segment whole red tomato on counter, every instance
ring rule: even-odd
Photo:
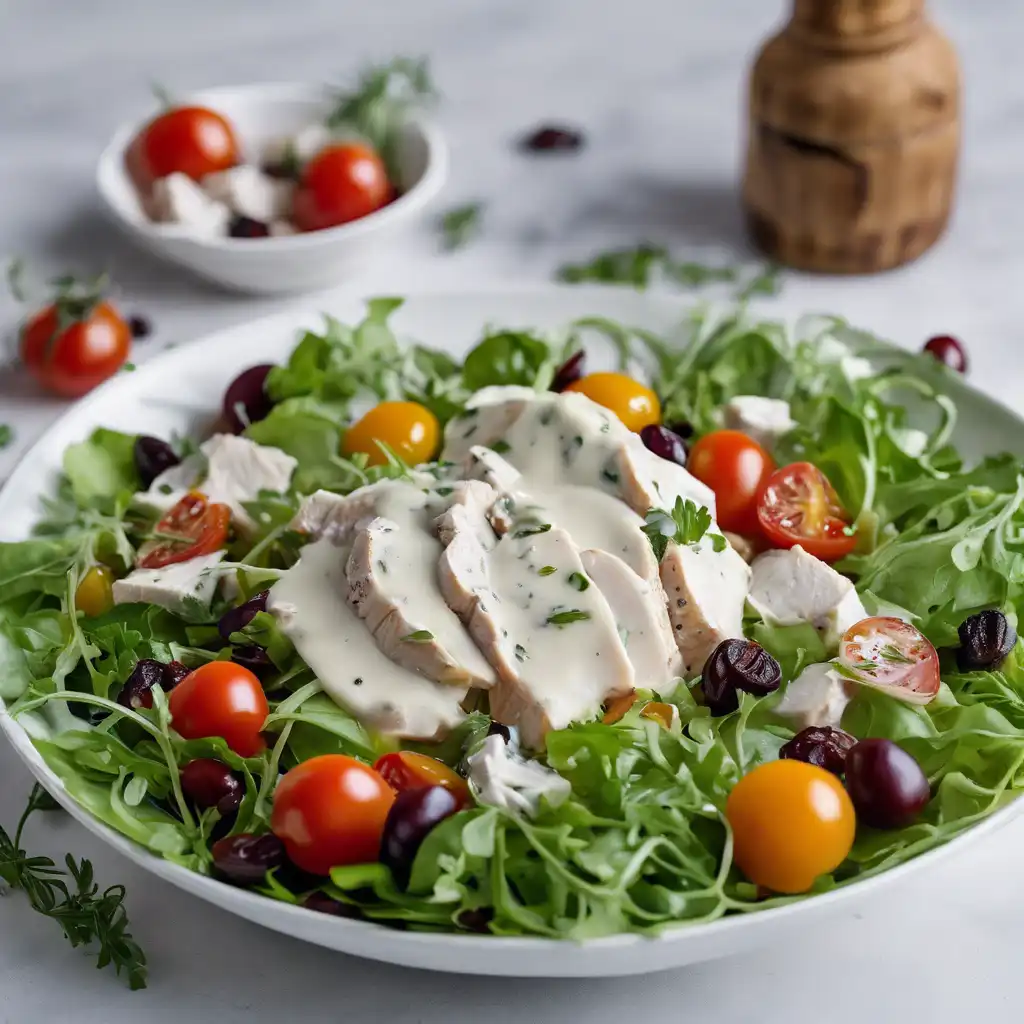
[[[150,121],[133,140],[126,155],[126,162],[129,172],[139,187],[145,190],[156,180],[177,172],[199,181],[205,176],[235,166],[239,161],[239,147],[233,127],[227,119],[215,111],[200,105],[171,108]]]
[[[394,192],[384,164],[377,152],[366,144],[355,142],[342,142],[325,147],[306,165],[293,202],[293,219],[301,231],[311,231],[337,226],[368,215],[387,204],[393,197]]]

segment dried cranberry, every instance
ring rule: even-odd
[[[584,375],[584,371],[586,355],[584,350],[578,350],[558,369],[549,390],[556,392],[561,392]]]
[[[265,388],[267,376],[273,368],[273,364],[259,364],[244,371],[235,378],[226,390],[223,402],[223,414],[235,433],[240,433],[250,424],[265,419],[273,407],[273,403]]]
[[[362,914],[358,907],[345,903],[330,896],[319,890],[312,893],[304,900],[303,905],[306,909],[333,916],[356,919],[362,918]]]
[[[238,215],[233,218],[229,225],[228,233],[231,237],[248,239],[268,237],[270,233],[269,225],[264,222],[242,215]]]
[[[845,771],[847,754],[852,746],[857,742],[855,738],[842,730],[829,727],[811,727],[804,729],[781,747],[780,758],[798,760],[823,768],[835,775],[842,776]]]
[[[228,610],[221,618],[218,623],[218,629],[224,641],[229,641],[232,634],[243,630],[259,612],[265,611],[269,590],[265,590],[259,593],[241,605]]]
[[[682,438],[664,426],[651,424],[642,428],[640,436],[645,446],[656,455],[666,460],[685,467],[687,459],[687,451],[686,446]]]
[[[414,860],[422,843],[431,830],[442,821],[458,811],[460,807],[459,799],[442,785],[412,789],[398,793],[386,819],[381,842],[380,859],[391,871],[397,882],[404,886],[408,882]]]
[[[715,716],[722,716],[738,708],[738,691],[742,690],[759,697],[775,691],[781,683],[781,668],[777,660],[754,641],[740,639],[728,639],[718,645],[707,660],[702,671],[702,688],[707,705]]]
[[[968,617],[957,629],[961,644],[957,652],[957,662],[961,671],[983,670],[995,667],[1010,653],[1017,641],[1017,633],[1002,612],[997,610],[985,610]]]
[[[255,885],[263,881],[267,872],[280,867],[286,862],[286,854],[283,842],[271,833],[261,835],[243,834],[227,837],[216,842],[212,847],[213,865],[216,872],[221,878],[239,885]]]
[[[567,126],[557,125],[543,125],[524,137],[521,141],[521,148],[529,152],[570,151],[579,150],[584,145],[585,137],[581,131]]]
[[[163,688],[168,692],[180,683],[192,670],[179,661],[173,660],[163,666]]]
[[[180,778],[183,792],[200,810],[216,807],[223,816],[234,813],[240,805],[244,794],[244,785],[228,766],[213,758],[200,758],[189,762],[181,771]]]
[[[925,344],[923,350],[951,369],[962,374],[967,374],[968,363],[965,351],[961,343],[954,337],[947,335],[940,335],[930,338]]]
[[[136,438],[133,448],[134,463],[144,488],[148,488],[161,473],[180,464],[181,460],[168,443],[156,437],[143,435]]]
[[[153,708],[152,688],[157,685],[163,686],[165,681],[163,664],[153,659],[140,659],[136,664],[131,674],[118,695],[117,702],[125,707],[133,709],[145,708]]]
[[[141,339],[149,336],[152,332],[152,323],[145,317],[137,314],[128,317],[128,324],[131,335],[133,339]]]
[[[846,787],[857,814],[858,820],[875,828],[886,829],[900,828],[912,822],[924,808],[930,798],[930,787],[925,774],[912,756],[890,740],[873,738],[859,741],[849,751],[846,761]]]

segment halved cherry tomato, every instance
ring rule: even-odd
[[[377,441],[385,443],[400,457],[413,466],[430,461],[439,449],[440,429],[438,420],[430,410],[416,402],[404,401],[382,402],[369,411],[347,430],[342,442],[342,454],[349,456],[359,453],[367,454],[370,466],[386,464],[387,458]]]
[[[894,698],[916,704],[927,704],[937,695],[940,685],[939,657],[932,643],[911,624],[894,617],[875,616],[862,620],[846,631],[840,645],[839,661],[859,683],[884,691]]]
[[[636,691],[632,689],[626,693],[612,698],[605,702],[602,720],[603,724],[613,724],[621,720],[631,709],[636,699]]]
[[[692,446],[687,464],[688,470],[715,493],[718,522],[722,529],[746,536],[756,535],[758,531],[757,499],[763,485],[776,467],[770,455],[758,442],[741,432],[733,430],[719,430],[704,435]]]
[[[401,751],[384,755],[375,763],[374,768],[392,788],[399,792],[414,789],[427,788],[440,785],[457,797],[461,808],[472,803],[467,782],[439,759],[411,751]]]
[[[733,832],[735,862],[751,882],[777,893],[799,893],[807,891],[819,876],[833,870],[843,862],[852,847],[856,825],[853,805],[841,782],[827,770],[799,761],[786,759],[761,764],[739,780],[727,799],[725,814]]]
[[[388,813],[397,794],[375,770],[355,759],[344,755],[320,755],[293,767],[276,786],[271,822],[271,829],[285,844],[289,858],[299,867],[316,875],[327,875],[334,866],[377,861],[380,851],[381,839]]]
[[[231,123],[217,112],[203,106],[186,106],[169,110],[150,121],[140,132],[130,147],[126,157],[129,172],[139,186],[147,190],[154,180],[177,172],[199,181],[206,175],[232,168],[239,162],[239,146]]]
[[[656,701],[651,701],[644,706],[640,713],[641,717],[657,721],[664,729],[671,729],[673,725],[679,718],[679,712],[675,705]]]
[[[764,535],[773,546],[788,549],[798,544],[811,554],[825,562],[834,562],[849,554],[857,543],[851,529],[851,521],[828,478],[812,463],[802,462],[779,468],[764,484],[757,502],[757,514]]]
[[[377,152],[369,146],[354,142],[345,142],[325,147],[307,163],[293,201],[293,219],[301,231],[313,231],[340,225],[368,215],[387,204],[394,194],[385,166]]]
[[[186,740],[221,736],[233,751],[243,757],[256,756],[266,746],[260,732],[269,713],[268,702],[258,678],[248,669],[233,662],[212,661],[192,671],[169,693],[168,700],[174,729]]]
[[[39,311],[26,322],[20,334],[20,351],[22,361],[31,374],[47,389],[66,397],[77,397],[86,393],[118,371],[126,361],[131,349],[131,333],[127,324],[109,302],[99,300],[73,316],[59,301]]]
[[[138,550],[137,566],[146,569],[158,568],[217,551],[226,542],[230,521],[230,508],[224,504],[209,503],[203,495],[193,492],[183,498],[165,514],[154,529],[155,537],[145,542]]]
[[[593,401],[615,413],[629,430],[638,433],[646,426],[659,424],[661,415],[660,401],[654,391],[627,375],[613,372],[601,372],[586,375],[568,385],[564,391],[582,393]]]

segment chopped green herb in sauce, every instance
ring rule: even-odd
[[[560,627],[576,622],[589,620],[591,615],[587,612],[576,609],[568,610],[554,613],[546,618],[546,624],[554,625]]]

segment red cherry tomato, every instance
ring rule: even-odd
[[[762,531],[771,544],[779,548],[790,548],[798,544],[815,557],[827,562],[835,562],[852,551],[857,540],[848,532],[851,522],[828,478],[812,463],[802,462],[788,465],[778,470],[766,481],[758,499],[757,512]]]
[[[226,505],[208,502],[202,494],[190,493],[183,498],[157,523],[154,532],[161,535],[144,543],[139,549],[136,562],[139,568],[154,569],[180,562],[219,550],[226,542],[230,521],[230,509]]]
[[[841,641],[839,659],[856,681],[883,691],[893,697],[910,703],[923,704],[930,702],[937,695],[940,685],[939,658],[934,646],[912,625],[898,618],[876,616],[861,620],[848,630]]]
[[[272,831],[284,842],[290,859],[301,868],[316,875],[326,875],[335,866],[377,861],[380,851],[381,839],[388,813],[397,794],[376,771],[356,759],[342,755],[322,755],[304,762],[289,771],[277,785],[271,821]]]
[[[64,323],[58,303],[48,306],[31,317],[22,330],[20,340],[21,359],[28,370],[45,388],[63,396],[76,397],[83,395],[117,372],[126,361],[131,349],[131,333],[127,324],[109,302],[99,301],[80,318]]]
[[[201,106],[188,106],[172,109],[156,117],[143,128],[130,147],[126,159],[129,171],[135,181],[146,190],[155,180],[177,172],[199,181],[205,176],[235,166],[239,160],[239,148],[234,131],[229,121],[217,112]]]
[[[743,535],[756,535],[758,531],[757,497],[765,481],[776,467],[767,450],[743,432],[732,430],[718,430],[703,436],[692,447],[687,464],[689,471],[714,491],[716,500],[717,520],[722,529]]]
[[[307,164],[293,201],[293,219],[301,231],[313,231],[340,225],[365,216],[386,205],[394,196],[383,161],[372,148],[360,143],[347,142],[328,146],[322,150]]]
[[[260,733],[270,709],[259,679],[248,669],[232,662],[214,660],[189,673],[170,693],[168,699],[174,729],[186,740],[221,736],[233,751],[243,757],[254,757],[266,746]]]
[[[465,807],[472,802],[466,781],[440,760],[426,755],[410,751],[400,751],[382,756],[373,767],[393,789],[400,792],[412,789],[428,788],[439,785],[448,790],[459,802],[460,807]]]

